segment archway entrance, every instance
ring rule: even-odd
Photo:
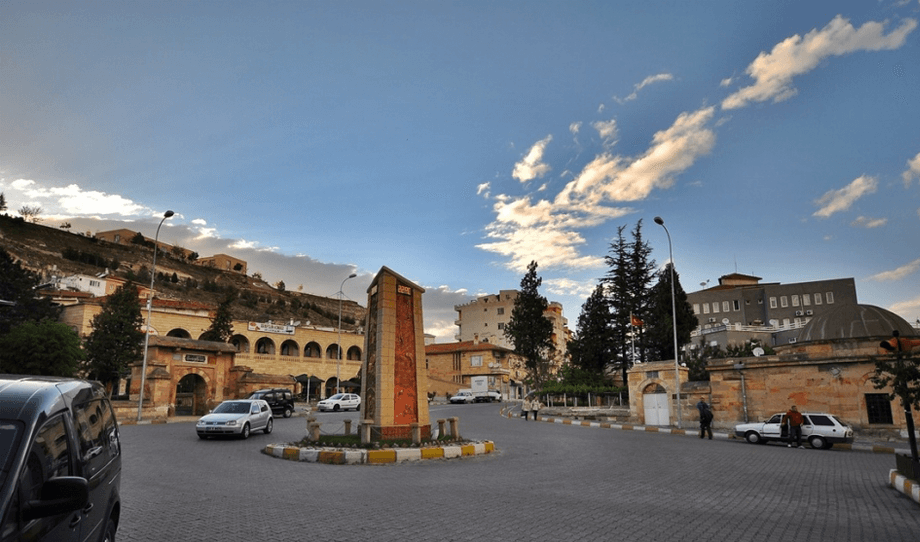
[[[181,378],[176,388],[175,415],[180,416],[204,415],[207,408],[207,386],[205,381],[200,375],[194,374],[189,374]]]
[[[656,426],[665,426],[669,425],[669,411],[668,396],[664,388],[658,384],[654,384],[647,387],[643,394],[643,399],[645,418],[645,425]]]

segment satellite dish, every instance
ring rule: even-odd
[[[762,356],[766,352],[760,347],[756,347],[758,348],[754,348],[752,352],[753,352],[754,356],[758,357]]]
[[[491,361],[488,365],[489,368],[494,368],[494,363],[491,363]]]
[[[728,319],[727,317],[722,319],[722,324],[727,325],[730,323],[729,317]]]

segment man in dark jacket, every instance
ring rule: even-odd
[[[711,441],[713,437],[711,426],[713,415],[709,406],[706,402],[701,399],[696,406],[699,411],[700,429],[699,438],[704,438],[704,434],[708,433],[708,437]]]

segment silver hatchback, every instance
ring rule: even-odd
[[[247,439],[253,431],[263,430],[267,435],[273,431],[273,419],[272,412],[267,402],[263,400],[248,400],[231,400],[222,402],[211,413],[200,418],[195,426],[199,438],[205,439],[212,436],[237,436],[243,439]]]

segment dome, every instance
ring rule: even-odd
[[[916,336],[916,332],[906,320],[890,311],[872,305],[854,304],[846,304],[811,319],[802,330],[797,338],[797,342],[803,342],[839,339],[849,339],[873,337],[890,337],[895,329],[899,330],[901,336],[908,337]]]

